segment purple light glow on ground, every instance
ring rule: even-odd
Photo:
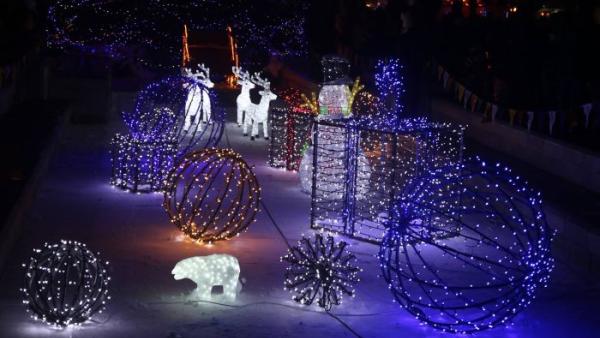
[[[179,232],[169,221],[162,207],[163,194],[130,194],[109,186],[110,164],[107,145],[115,127],[69,126],[61,145],[26,219],[21,237],[0,280],[0,336],[11,337],[336,337],[353,337],[352,333],[317,307],[303,307],[293,302],[289,293],[283,289],[284,264],[278,259],[286,252],[286,245],[263,211],[256,222],[238,238],[204,247],[181,238]],[[94,318],[100,323],[91,323],[81,328],[65,331],[52,330],[30,320],[24,310],[18,290],[23,280],[21,263],[27,260],[32,248],[41,246],[44,241],[55,241],[61,238],[83,241],[111,262],[111,300],[106,313]],[[593,337],[600,327],[594,305],[599,303],[597,269],[586,252],[572,251],[588,238],[578,232],[576,225],[567,223],[568,215],[558,215],[548,206],[550,224],[562,230],[554,246],[557,266],[549,289],[543,290],[531,307],[517,317],[513,326],[485,331],[476,337]],[[363,269],[354,299],[345,297],[342,305],[333,309],[333,313],[363,337],[451,337],[421,324],[395,303],[383,279],[379,277],[378,246],[342,238],[349,242]],[[255,172],[262,185],[262,198],[292,245],[305,233],[309,233],[310,197],[301,192],[297,174],[267,167],[267,141],[244,138],[240,128],[228,123],[226,133],[233,149],[241,153],[249,164],[256,166]],[[195,286],[190,280],[175,281],[170,273],[173,266],[184,257],[226,252],[240,261],[243,288],[235,302],[225,305],[191,301],[187,295]],[[228,146],[225,135],[219,146]]]

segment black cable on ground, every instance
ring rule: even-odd
[[[288,248],[292,248],[288,240],[279,226],[273,217],[271,213],[266,205],[262,199],[260,203],[263,209],[266,213],[271,222],[285,243]],[[333,318],[345,327],[350,332],[357,337],[361,338],[362,337],[347,324],[334,314],[326,310],[326,312],[329,316]],[[264,304],[262,303],[255,303],[242,306],[237,306],[224,304],[213,302],[206,302],[224,306],[232,307],[237,308],[247,306],[255,304]],[[299,308],[289,306],[284,304],[263,302],[265,304],[269,304],[283,306],[300,310]],[[231,145],[226,128],[224,131],[227,144],[230,149]],[[313,312],[317,311],[306,310],[302,310],[304,311]]]

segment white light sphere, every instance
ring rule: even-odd
[[[30,259],[29,263],[22,265],[27,269],[25,277],[25,285],[21,290],[24,296],[23,301],[32,317],[54,327],[64,327],[81,324],[87,321],[94,315],[103,311],[107,301],[111,298],[108,294],[108,285],[110,280],[107,269],[108,262],[103,262],[82,243],[74,241],[61,240],[58,244],[45,244],[43,249],[34,249],[34,254]]]

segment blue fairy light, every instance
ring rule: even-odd
[[[116,135],[113,139],[111,145],[113,173],[110,184],[132,192],[152,192],[163,191],[167,175],[177,160],[191,151],[217,146],[224,132],[224,112],[217,103],[215,95],[198,80],[194,73],[190,71],[187,75],[169,76],[150,84],[139,93],[134,109],[123,113],[123,119],[129,130],[129,135]],[[204,100],[210,100],[206,106]]]
[[[547,286],[555,263],[550,252],[551,241],[555,233],[547,224],[540,195],[519,178],[514,178],[509,168],[500,166],[486,166],[485,162],[475,159],[465,164],[436,169],[411,180],[399,197],[379,252],[382,273],[396,301],[421,322],[443,331],[454,333],[471,333],[507,324],[533,301],[540,288]]]
[[[390,59],[377,61],[375,76],[375,83],[379,100],[383,104],[386,109],[388,114],[395,118],[399,118],[403,115],[404,107],[401,100],[405,91],[404,88],[403,67],[398,59],[392,59]]]

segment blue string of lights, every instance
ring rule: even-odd
[[[499,164],[490,165],[477,158],[462,165],[439,168],[411,180],[399,197],[379,252],[382,273],[396,301],[419,321],[442,331],[454,333],[471,333],[507,324],[534,300],[540,288],[546,287],[555,264],[549,249],[554,233],[547,224],[540,193],[529,188],[522,178],[513,176],[510,169]]]

